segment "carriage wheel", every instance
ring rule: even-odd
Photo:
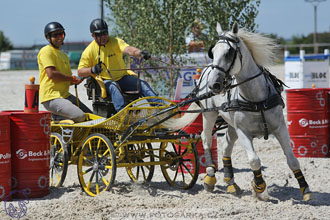
[[[180,189],[189,189],[193,187],[197,180],[199,172],[199,166],[197,149],[193,143],[181,143],[176,144],[168,142],[161,144],[160,156],[160,160],[168,163],[164,165],[161,165],[161,169],[164,176],[166,180],[170,185]]]
[[[69,161],[68,153],[67,149],[62,141],[61,135],[57,133],[51,133],[50,140],[50,186],[53,186],[58,187],[62,186],[66,176],[68,167],[68,159]]]
[[[154,162],[154,154],[152,150],[152,145],[149,143],[138,143],[140,144],[128,145],[127,147],[127,151],[129,155],[129,162],[133,163],[137,163],[144,162],[142,163]],[[153,165],[147,165],[143,166],[132,166],[126,167],[126,170],[131,180],[135,182],[141,181],[146,182],[150,182],[153,176],[155,166]]]
[[[96,133],[88,136],[85,140],[81,147],[78,159],[77,169],[79,181],[82,188],[87,194],[91,196],[95,196],[111,188],[114,182],[116,174],[116,159],[113,146],[108,138],[102,134]]]

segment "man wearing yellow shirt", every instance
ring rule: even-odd
[[[130,74],[126,69],[126,65],[123,59],[123,54],[136,57],[141,57],[148,60],[151,56],[147,51],[141,51],[140,49],[130,46],[124,41],[118,38],[108,36],[108,27],[105,21],[101,19],[94,19],[90,25],[90,31],[94,39],[83,52],[78,67],[78,75],[81,77],[86,77],[92,74],[98,74],[103,78],[107,92],[111,97],[116,111],[119,111],[126,106],[124,98],[120,91],[114,82],[116,81],[122,91],[136,91],[139,81],[140,95],[145,97],[152,96],[157,96],[157,95],[146,81],[140,80],[134,75]],[[149,102],[160,101],[153,99],[148,99]],[[120,70],[122,71],[110,71],[113,70]]]
[[[49,111],[51,112],[54,120],[70,119],[76,122],[80,122],[85,120],[85,112],[91,112],[89,108],[79,101],[79,108],[77,105],[77,98],[69,93],[69,86],[73,84],[79,84],[82,80],[72,75],[69,59],[66,54],[60,51],[60,47],[63,45],[65,34],[63,26],[57,22],[50,22],[45,27],[44,32],[45,36],[49,43],[49,44],[45,46],[39,51],[38,56],[40,91],[39,90],[41,104]]]

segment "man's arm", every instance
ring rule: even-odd
[[[46,67],[45,70],[48,77],[49,78],[53,80],[58,82],[59,81],[68,81],[72,82],[73,78],[73,76],[71,76],[65,75],[58,71],[57,71],[55,67],[51,66],[50,67]]]
[[[91,71],[91,67],[84,67],[78,70],[78,76],[81,77],[88,77],[92,72]]]
[[[139,57],[141,56],[141,50],[132,46],[127,46],[124,50],[123,52],[125,52],[123,53],[130,56]]]
[[[79,84],[83,81],[82,80],[74,76],[70,76],[62,74],[61,72],[57,71],[55,67],[51,66],[50,67],[46,67],[45,70],[48,77],[54,81],[58,82],[65,81],[70,81],[72,85],[73,84]]]
[[[137,48],[130,46],[129,46],[125,48],[123,52],[128,55],[131,56],[138,57],[142,58],[146,60],[150,58],[151,58],[151,56],[149,52],[145,50],[141,50]]]

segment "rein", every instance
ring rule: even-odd
[[[262,70],[259,74],[256,74],[256,75],[249,78],[239,83],[232,85],[230,85],[224,89],[229,90],[234,88],[247,82],[256,78],[264,73]]]
[[[150,67],[136,68],[131,68],[115,69],[110,70],[112,71],[119,71],[130,70],[134,71],[147,70],[167,69],[195,69],[200,68],[202,69],[206,67],[207,66],[174,66],[156,57],[151,57],[151,59],[162,63],[168,65],[169,65],[169,67],[167,66]]]

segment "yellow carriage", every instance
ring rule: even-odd
[[[176,114],[179,109],[172,101],[161,97],[147,97],[150,98],[156,98],[164,101],[157,103],[151,103],[157,106],[152,106],[147,102],[147,98],[141,98],[132,102],[119,112],[108,118],[92,114],[86,114],[86,122],[70,124],[52,122],[51,129],[51,158],[50,181],[51,185],[56,186],[61,186],[65,179],[68,167],[71,164],[77,165],[78,178],[82,188],[88,195],[95,196],[111,188],[114,183],[117,168],[124,167],[131,180],[136,182],[145,181],[151,181],[154,171],[155,165],[160,165],[161,170],[166,181],[172,186],[182,189],[188,189],[194,186],[197,180],[199,171],[198,157],[196,144],[199,139],[199,135],[187,134],[181,131],[173,131],[162,126],[161,122]]]

